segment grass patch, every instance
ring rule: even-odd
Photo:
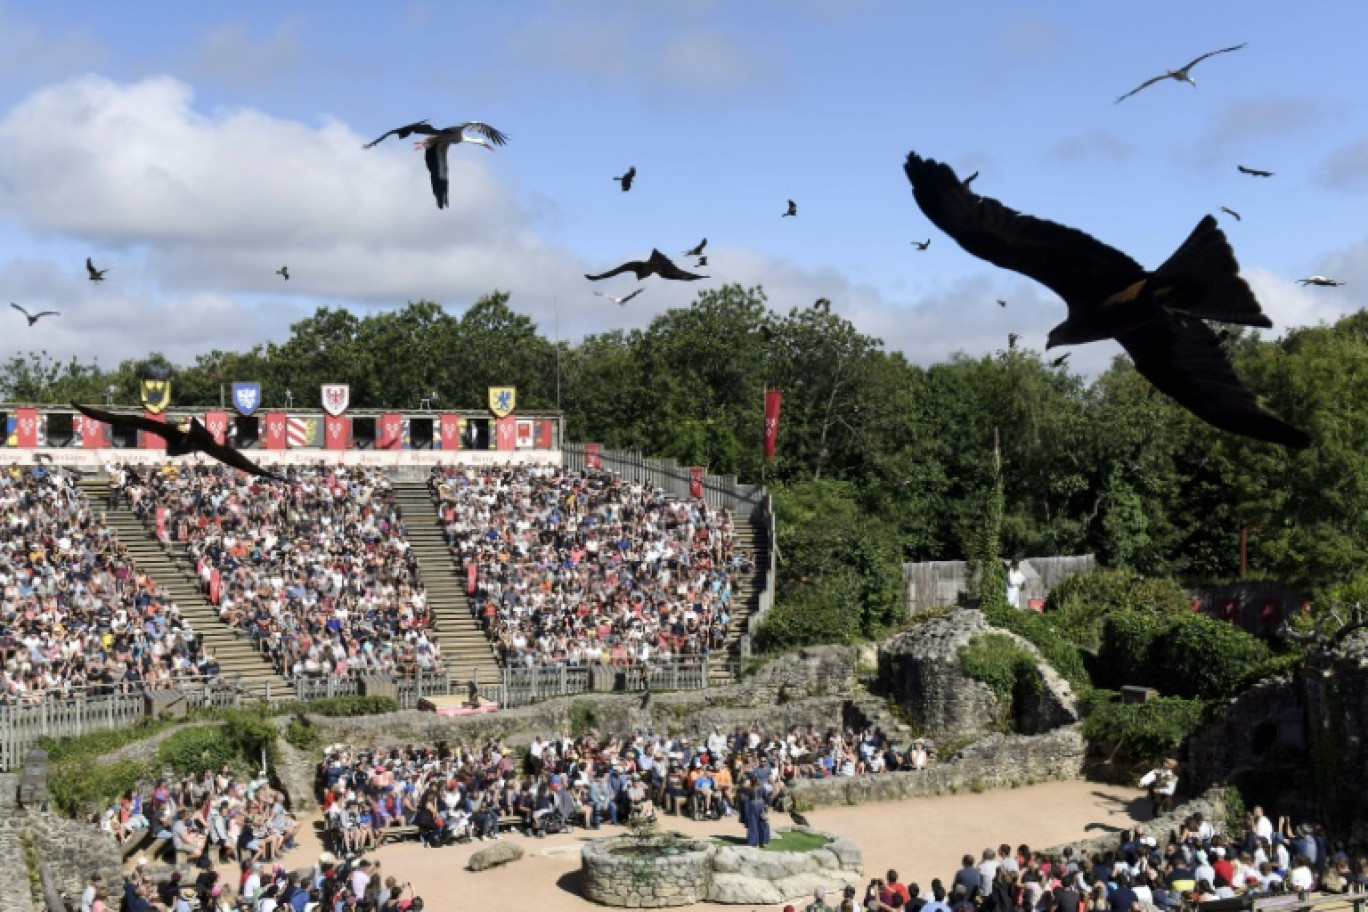
[[[832,841],[829,837],[795,830],[773,833],[771,841],[764,851],[777,852],[808,852],[824,847]],[[714,837],[713,841],[721,845],[733,845],[744,844],[744,837]]]

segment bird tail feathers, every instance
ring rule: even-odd
[[[1272,327],[1271,321],[1263,312],[1249,285],[1239,275],[1239,267],[1229,243],[1213,217],[1206,216],[1185,241],[1154,274],[1150,283],[1158,302],[1174,310],[1180,310],[1205,319],[1259,327]]]

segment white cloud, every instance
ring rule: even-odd
[[[9,6],[0,2],[0,79],[22,73],[29,78],[46,76],[89,67],[104,57],[104,49],[98,40],[86,29],[76,29],[57,35],[46,32],[34,24],[15,15]]]

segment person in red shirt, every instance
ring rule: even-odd
[[[892,895],[896,895],[900,896],[902,900],[901,907],[906,907],[910,899],[910,895],[907,887],[898,880],[898,871],[890,869],[886,875],[886,880],[885,889]],[[894,905],[890,901],[889,905]]]
[[[1220,846],[1214,846],[1211,851],[1215,857],[1211,864],[1216,876],[1225,879],[1226,883],[1233,884],[1234,880],[1234,865],[1228,860],[1226,848]]]

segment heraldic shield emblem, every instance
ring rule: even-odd
[[[231,386],[231,397],[234,408],[244,417],[249,417],[260,407],[262,400],[261,392],[263,386],[258,382],[233,382]]]
[[[489,408],[496,418],[503,418],[513,412],[516,406],[516,388],[511,386],[502,386],[500,387],[490,387],[488,391],[489,401]]]
[[[140,391],[142,404],[147,411],[154,414],[159,414],[167,408],[170,402],[171,380],[145,379],[141,381]]]
[[[329,415],[335,417],[340,416],[347,408],[349,404],[349,384],[324,384],[321,388],[321,401],[323,410]]]

